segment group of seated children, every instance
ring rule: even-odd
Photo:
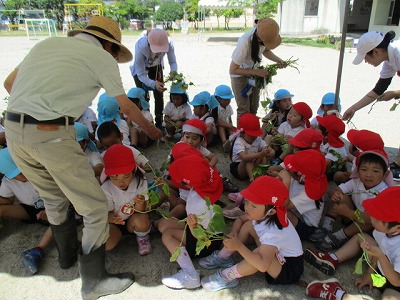
[[[150,233],[161,233],[163,243],[180,267],[180,271],[161,280],[165,286],[176,289],[192,289],[200,287],[213,291],[236,287],[240,278],[260,272],[264,273],[266,282],[273,284],[290,284],[299,282],[304,270],[304,260],[327,275],[333,275],[338,265],[364,252],[368,254],[370,267],[364,275],[356,280],[358,287],[373,286],[371,275],[377,273],[386,277],[386,284],[380,287],[384,297],[400,299],[400,257],[397,249],[400,245],[400,187],[394,187],[387,155],[380,135],[367,130],[350,130],[347,135],[350,142],[348,155],[341,137],[346,128],[334,103],[335,96],[332,92],[324,95],[316,117],[312,119],[312,109],[304,102],[292,103],[293,94],[284,89],[278,90],[270,106],[271,110],[262,121],[262,127],[257,116],[247,112],[239,117],[237,129],[232,124],[231,118],[233,111],[229,103],[233,96],[230,86],[221,85],[216,88],[213,96],[205,90],[191,99],[181,85],[172,85],[170,92],[170,101],[163,111],[166,131],[165,141],[176,141],[168,156],[169,166],[163,175],[153,174],[160,203],[150,203],[146,173],[153,170],[145,156],[134,147],[147,147],[151,142],[139,127],[119,113],[119,107],[115,99],[104,94],[99,99],[97,125],[87,111],[76,125],[76,138],[88,160],[108,200],[109,237],[106,243],[106,251],[114,249],[124,235],[135,235],[140,255],[148,255],[151,251]],[[42,201],[34,188],[18,170],[7,150],[0,150],[0,172],[6,176],[0,186],[0,217],[8,217],[31,222],[35,221],[46,222],[46,216]],[[223,211],[225,218],[235,219],[228,234],[218,229],[200,252],[197,248],[199,240],[204,242],[204,237],[199,233],[217,228],[212,219],[220,213],[219,203],[223,192],[229,190],[229,179],[221,175],[217,168],[218,157],[206,147],[216,143],[218,134],[222,149],[231,156],[230,172],[232,176],[247,183],[245,189],[227,195],[236,205]],[[305,293],[311,297],[335,300],[359,298],[345,292],[337,279],[310,282]],[[23,261],[30,274],[36,273],[45,250],[52,240],[51,231],[48,227],[37,246],[22,253]],[[148,119],[152,120],[142,89],[133,88],[127,94]],[[170,216],[151,221],[148,213],[160,205],[163,200],[170,205]],[[219,269],[213,274],[201,278],[192,261],[198,258],[200,267],[208,270]],[[312,241],[319,250],[309,248],[303,251],[302,241]],[[265,168],[264,175],[253,172],[258,165]],[[333,180],[338,187],[328,188],[328,180]],[[62,268],[70,267],[69,262],[59,262]],[[240,254],[241,262],[234,261]]]

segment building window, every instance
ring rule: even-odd
[[[305,9],[305,16],[317,16],[318,14],[318,12],[319,0],[306,0]]]
[[[400,0],[392,0],[390,4],[389,13],[387,23],[387,25],[397,26],[399,25],[400,13]]]

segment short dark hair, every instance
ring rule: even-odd
[[[379,155],[372,153],[366,153],[360,156],[358,168],[364,163],[374,163],[379,164],[383,171],[383,173],[385,173],[388,167],[385,161]]]
[[[103,122],[97,129],[97,136],[99,140],[99,141],[112,135],[116,135],[114,136],[119,137],[121,136],[121,132],[116,124],[112,122]]]
[[[268,217],[267,220],[266,224],[275,224],[280,230],[283,229],[283,225],[279,221],[277,213],[276,213],[273,215]],[[271,209],[276,207],[272,205],[265,205],[266,212],[270,209]]]
[[[400,222],[387,222],[388,224],[389,229],[396,226],[400,225]]]

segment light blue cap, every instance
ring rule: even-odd
[[[206,91],[203,91],[195,95],[193,99],[189,104],[193,106],[198,106],[205,105],[207,104],[210,110],[213,110],[214,108],[218,107],[219,103],[216,99],[215,96],[211,96],[211,94],[210,93]]]
[[[21,173],[19,169],[16,165],[9,152],[8,148],[3,148],[5,149],[0,150],[0,173],[5,174],[3,175],[9,179],[12,179]]]
[[[180,84],[172,84],[170,90],[169,94],[185,94],[187,90],[182,88],[182,83],[178,83]]]
[[[271,101],[273,101],[269,106],[271,109],[273,106],[275,101],[279,101],[280,100],[294,97],[295,96],[288,91],[289,90],[283,89],[279,89],[274,95],[274,99]]]
[[[322,98],[321,103],[323,105],[330,105],[335,104],[335,93],[331,92],[327,92]],[[341,103],[340,97],[338,97],[338,109],[339,113],[341,110],[341,106],[340,101]],[[323,115],[323,111],[320,107],[317,112],[318,115]]]
[[[230,87],[226,85],[220,85],[216,87],[214,94],[214,96],[217,96],[223,99],[230,99],[234,98],[234,96]]]
[[[119,126],[121,119],[120,115],[119,114],[119,110],[120,106],[115,97],[110,97],[105,93],[103,93],[99,98],[97,109],[98,113],[98,125],[100,126],[102,123],[107,122],[111,122],[115,120],[116,120],[116,125]]]
[[[74,126],[75,128],[76,137],[76,141],[79,142],[83,140],[86,140],[87,142],[87,146],[90,150],[94,152],[98,152],[98,150],[96,146],[93,141],[89,139],[89,135],[87,127],[82,123],[78,122],[75,122]]]
[[[136,98],[140,100],[140,104],[142,108],[142,109],[147,110],[150,108],[148,101],[146,101],[145,96],[146,92],[143,89],[135,87],[135,88],[130,89],[127,94],[128,97],[131,98]]]

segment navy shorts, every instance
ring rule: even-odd
[[[238,167],[240,163],[241,162],[232,162],[230,165],[230,172],[234,177],[238,179],[243,179],[241,178],[240,177],[238,171]]]
[[[311,235],[315,232],[317,228],[312,226],[307,225],[305,222],[300,219],[298,219],[298,223],[296,227],[295,228],[301,240],[308,240],[310,235]]]
[[[38,209],[33,206],[28,205],[24,204],[21,203],[21,205],[25,210],[29,217],[29,220],[24,221],[30,223],[34,223],[36,222],[44,224],[49,225],[48,222],[47,222],[43,220],[37,220],[37,216],[36,215],[41,211],[45,209],[46,208],[40,208]]]
[[[222,239],[220,240],[216,240],[212,241],[210,246],[208,247],[203,248],[203,250],[198,254],[200,255],[196,255],[196,248],[197,240],[192,234],[189,228],[187,228],[186,231],[186,243],[185,247],[191,259],[206,257],[212,254],[212,252],[217,251],[215,250],[220,250],[222,245]],[[221,236],[222,238],[222,234],[221,232]]]
[[[298,282],[304,271],[304,264],[303,255],[296,257],[285,257],[286,262],[282,265],[282,269],[280,273],[277,278],[273,278],[267,273],[265,273],[266,281],[270,284],[292,284]]]

